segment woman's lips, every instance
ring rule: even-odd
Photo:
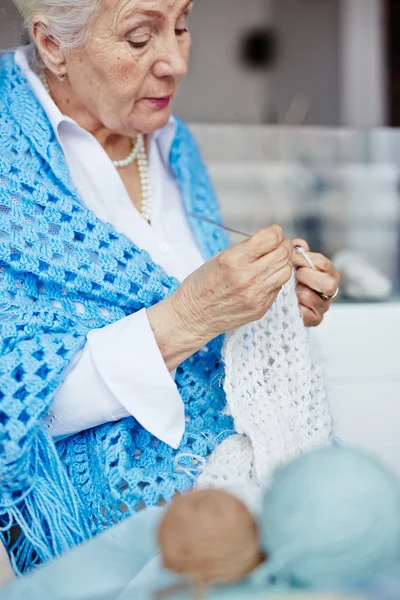
[[[152,104],[154,106],[159,109],[166,108],[164,107],[168,106],[171,100],[172,96],[164,96],[166,97],[150,98],[146,98],[146,100]]]

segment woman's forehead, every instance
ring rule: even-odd
[[[192,3],[191,0],[105,0],[104,4],[107,11],[111,10],[119,21],[130,18],[135,15],[146,15],[161,18],[169,17],[174,14],[180,14]]]

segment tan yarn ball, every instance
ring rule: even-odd
[[[159,546],[165,567],[187,577],[195,583],[234,583],[243,579],[262,562],[263,558],[260,548],[258,530],[255,520],[244,505],[236,498],[223,491],[215,490],[204,490],[191,492],[175,499],[168,509],[160,525],[158,533]]]

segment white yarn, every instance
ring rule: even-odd
[[[240,499],[253,513],[257,514],[261,507],[261,489],[257,481],[253,478],[254,468],[254,450],[251,441],[247,436],[241,435],[233,435],[219,445],[210,457],[206,465],[199,469],[201,473],[197,480],[196,487],[199,489],[209,488],[218,489],[223,489]]]
[[[266,485],[275,468],[302,453],[329,442],[331,438],[331,421],[323,373],[311,345],[308,332],[301,317],[295,288],[296,281],[294,275],[290,282],[284,286],[272,307],[263,319],[227,334],[223,351],[225,366],[225,390],[227,398],[227,409],[233,418],[238,435],[227,439],[215,451],[196,482],[199,488],[211,487],[231,490],[242,489],[241,495],[251,497],[250,502],[258,502],[256,490]]]

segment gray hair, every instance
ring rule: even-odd
[[[59,43],[62,48],[69,49],[77,49],[85,45],[87,41],[90,26],[99,9],[101,0],[13,0],[16,6],[23,17],[25,26],[32,42],[32,21],[35,16],[41,15],[48,21],[47,32],[48,37]]]

